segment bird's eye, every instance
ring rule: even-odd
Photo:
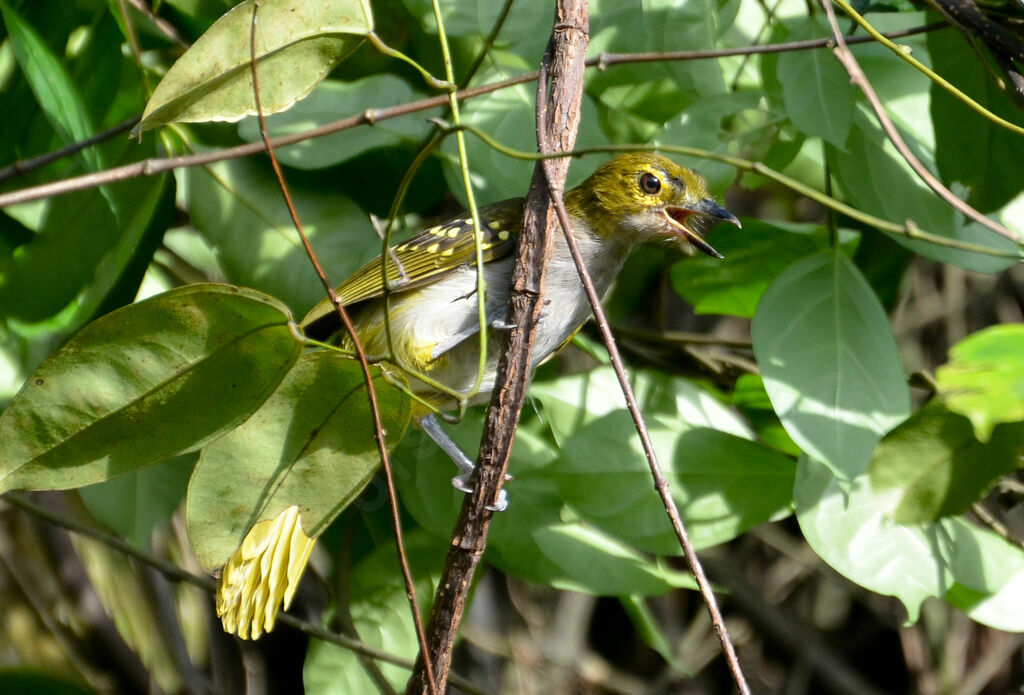
[[[640,184],[641,188],[645,193],[653,195],[659,193],[661,186],[661,182],[658,177],[650,173],[644,173],[640,179]]]

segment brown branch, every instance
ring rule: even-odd
[[[463,503],[432,609],[429,624],[430,652],[421,654],[406,693],[421,694],[427,685],[425,663],[434,662],[437,690],[444,691],[455,639],[475,572],[484,552],[493,508],[499,500],[514,437],[531,372],[531,354],[541,312],[545,266],[553,248],[555,222],[548,187],[562,188],[570,161],[558,159],[558,170],[546,179],[542,166],[537,164],[524,210],[523,232],[520,239],[510,289],[510,321],[514,327],[509,331],[498,369],[496,384],[483,432],[477,466],[472,482],[474,491]],[[543,154],[553,151],[544,144],[552,141],[559,151],[570,151],[575,143],[581,112],[585,52],[589,37],[587,0],[558,0],[552,36],[540,71],[537,93],[537,127],[539,151]],[[552,86],[550,101],[547,92],[547,66],[551,66]]]
[[[0,194],[0,207],[73,192],[142,176],[149,176],[179,168],[204,165],[261,153],[265,150],[260,141],[202,154],[163,158],[152,158],[114,168]],[[833,45],[830,38],[708,51],[684,51],[660,53],[604,54],[586,61],[586,66],[601,69],[631,63],[691,60],[825,48]],[[445,94],[385,108],[373,109],[306,131],[272,139],[271,143],[276,148],[331,134],[362,125],[373,125],[377,122],[447,105],[449,97]],[[532,72],[496,82],[456,92],[456,99],[462,101],[535,80],[538,73]],[[885,34],[890,39],[948,27],[944,22]],[[847,40],[849,44],[873,42],[872,37],[858,37]]]
[[[265,118],[261,106],[255,42],[258,12],[260,5],[259,0],[254,1],[250,36],[250,61],[253,83],[253,92],[262,143],[265,147],[289,213],[309,259],[352,340],[364,376],[372,419],[373,432],[386,483],[398,558],[420,648],[425,650],[427,643],[417,599],[414,581],[408,564],[396,491],[379,406],[368,359],[346,309],[335,293],[306,235],[291,197],[267,131]],[[432,680],[428,689],[431,695],[436,695]],[[427,664],[428,674],[431,667]]]
[[[1006,227],[991,220],[956,196],[937,179],[914,155],[887,114],[884,107],[853,54],[840,28],[831,0],[820,0],[826,12],[836,45],[833,51],[848,73],[852,82],[859,87],[864,94],[889,140],[922,181],[951,206],[973,220],[1017,244],[1024,243],[1018,236]]]

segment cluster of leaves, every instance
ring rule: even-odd
[[[955,212],[914,178],[833,56],[820,49],[752,57],[614,65],[588,74],[578,148],[633,142],[704,150],[707,156],[678,158],[702,172],[718,195],[732,185],[781,196],[763,170],[744,173],[715,155],[761,162],[818,192],[835,185],[837,198],[858,211],[901,226],[907,220],[947,244],[876,230],[845,215],[822,225],[744,219],[743,230],[720,229],[712,239],[727,261],[643,254],[626,271],[647,278],[670,260],[671,287],[699,312],[750,319],[759,373],[743,374],[727,391],[663,370],[635,371],[636,388],[684,518],[698,548],[723,543],[764,521],[794,513],[809,544],[832,567],[867,589],[900,597],[913,620],[926,597],[943,598],[983,624],[1023,631],[1024,552],[960,515],[1021,463],[1024,430],[1024,329],[1000,326],[966,338],[937,373],[937,396],[916,411],[888,315],[905,269],[916,255],[983,273],[999,273],[1019,261],[1019,247]],[[252,524],[298,503],[307,534],[319,536],[368,483],[377,463],[363,376],[355,362],[323,351],[305,352],[291,320],[323,296],[266,165],[253,159],[233,159],[8,207],[0,215],[0,339],[6,369],[0,380],[10,404],[0,418],[0,490],[78,488],[95,517],[141,545],[187,494],[188,533],[204,567],[221,565]],[[0,161],[12,161],[78,141],[146,110],[141,130],[179,121],[234,121],[252,111],[249,69],[250,1],[232,10],[219,0],[167,0],[161,12],[196,42],[148,99],[142,88],[181,51],[146,15],[118,13],[101,0],[83,0],[57,14],[45,3],[0,2],[6,35],[0,51]],[[538,379],[513,455],[512,506],[494,520],[488,560],[507,573],[555,587],[623,597],[655,646],[671,657],[639,598],[690,584],[688,577],[650,558],[679,552],[608,368]],[[272,0],[264,0],[257,39],[264,99],[271,136],[285,135],[434,94],[418,70],[359,41],[375,28],[366,2],[320,2],[321,15],[279,18]],[[279,149],[289,186],[321,263],[337,281],[381,250],[368,214],[387,215],[409,161],[439,132],[426,117],[447,115],[437,107]],[[978,209],[1022,235],[1019,163],[1024,139],[977,115],[881,45],[853,49],[916,154]],[[597,0],[591,3],[591,54],[739,46],[828,36],[827,25],[799,3],[782,2],[770,17],[748,0]],[[460,85],[485,85],[534,69],[551,28],[548,2],[474,3],[445,0],[439,4]],[[376,379],[403,506],[413,521],[411,560],[420,577],[436,569],[459,502],[444,455],[415,431],[404,437],[409,399],[382,377]],[[370,492],[334,526],[357,527],[347,599],[352,624],[367,642],[407,656],[415,651],[403,588],[380,533],[383,503]],[[19,178],[17,186],[62,179],[155,155],[206,151],[260,138],[254,118],[234,124],[176,124],[133,144],[117,138]],[[904,39],[922,59],[990,110],[1020,120],[961,37],[945,29]],[[533,89],[519,84],[464,102],[459,119],[510,148],[533,151]],[[390,19],[379,37],[436,75],[443,75],[433,6],[428,0],[381,0],[371,10]],[[444,138],[414,180],[397,221],[411,225],[466,195],[454,136]],[[485,203],[523,194],[532,167],[467,134],[467,156],[476,198]],[[320,642],[309,653],[305,675],[310,692],[365,691],[373,686],[351,653]],[[926,15],[907,9],[870,18],[882,30],[923,24]],[[625,286],[612,303],[619,317],[642,313],[643,293]],[[450,432],[470,452],[479,440],[480,415],[474,412]],[[571,167],[569,185],[579,182],[592,168],[589,157]]]

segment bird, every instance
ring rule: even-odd
[[[469,493],[473,462],[441,427],[434,412],[485,401],[493,390],[502,343],[500,333],[509,329],[510,285],[517,241],[521,230],[525,198],[513,198],[478,208],[479,242],[483,257],[485,321],[481,323],[478,309],[475,228],[471,214],[465,213],[421,231],[360,268],[335,290],[338,302],[346,307],[365,353],[406,373],[411,392],[423,402],[413,409],[413,421],[445,451],[461,471],[452,481],[455,487]],[[722,258],[703,236],[717,221],[741,226],[739,219],[709,196],[704,178],[657,152],[633,152],[616,156],[597,167],[589,177],[563,195],[574,237],[599,296],[606,295],[634,245],[647,242],[672,242],[691,255],[697,251]],[[563,234],[556,233],[553,252],[546,269],[543,307],[531,358],[531,371],[567,344],[593,312]],[[307,313],[299,325],[306,336],[319,341],[335,340],[348,349],[354,348],[329,297],[323,300]],[[481,324],[488,330],[486,365],[478,385]],[[508,498],[502,497],[495,509],[505,508]]]

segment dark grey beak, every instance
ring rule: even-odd
[[[731,223],[740,228],[743,228],[738,218],[722,206],[710,199],[703,199],[694,205],[688,208],[690,211],[716,218],[722,221]]]
[[[741,223],[733,214],[711,199],[704,199],[688,207],[678,207],[670,206],[665,208],[664,213],[675,225],[678,230],[680,236],[705,254],[720,259],[724,257],[704,240],[701,234],[696,231],[687,224],[688,219],[695,214],[701,215],[732,223],[741,228]]]

